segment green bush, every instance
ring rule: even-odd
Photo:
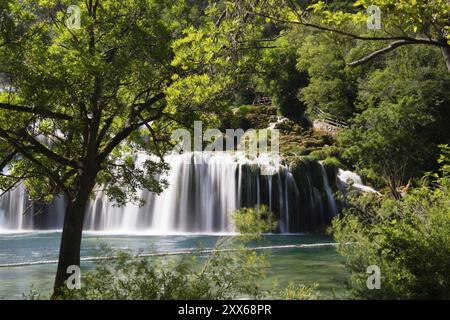
[[[318,300],[322,298],[317,292],[316,290],[318,286],[316,285],[307,286],[303,285],[295,285],[292,283],[290,283],[287,288],[286,288],[280,292],[280,298],[283,300]]]
[[[450,299],[450,177],[447,172],[443,177],[439,178],[433,183],[433,187],[423,186],[414,190],[402,200],[385,199],[377,203],[372,200],[362,199],[353,202],[345,214],[333,222],[334,235],[339,244],[338,250],[347,260],[346,265],[351,273],[349,286],[350,292],[354,298],[371,299]],[[369,275],[366,271],[369,265],[377,265],[381,270],[381,289],[368,290],[366,283]]]
[[[242,208],[234,212],[233,217],[234,224],[236,229],[241,233],[241,237],[245,237],[245,239],[250,239],[247,237],[252,237],[258,239],[261,234],[265,232],[271,232],[276,230],[277,225],[275,216],[268,210],[267,206],[262,205],[254,208]]]
[[[176,258],[144,257],[121,251],[110,251],[108,255],[112,258],[100,261],[94,271],[87,272],[82,281],[82,287],[78,290],[65,289],[62,299],[89,300],[172,300],[187,299],[191,300],[206,299],[235,299],[241,297],[258,298],[261,290],[258,285],[258,280],[264,276],[265,258],[254,251],[238,247],[232,249],[228,247],[229,251],[213,250],[206,259],[202,258],[201,251],[191,256],[186,255]]]

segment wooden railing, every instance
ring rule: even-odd
[[[343,128],[348,127],[347,123],[328,113],[323,111],[319,108],[318,107],[314,107],[312,111],[313,113],[317,118],[317,120],[321,121],[327,124],[328,125],[339,128]]]
[[[272,104],[272,99],[269,97],[258,97],[254,99],[253,104],[255,106],[271,106]]]

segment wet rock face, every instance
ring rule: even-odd
[[[273,121],[273,119],[277,117],[277,108],[272,106],[267,107],[259,106],[254,106],[245,117],[249,125],[249,128],[260,129],[267,128],[268,124]]]
[[[341,128],[332,125],[326,122],[318,120],[314,120],[313,125],[314,129],[320,132],[321,132],[334,136],[336,136]]]

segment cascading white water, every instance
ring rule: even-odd
[[[25,187],[23,185],[19,185],[3,195],[0,199],[0,232],[15,230],[28,230],[51,229],[58,229],[62,227],[63,221],[63,215],[65,207],[64,199],[61,197],[56,198],[51,204],[39,204],[30,202],[28,199]]]
[[[193,232],[215,232],[229,230],[229,214],[237,208],[236,176],[235,172],[239,164],[231,156],[223,155],[189,154],[167,156],[166,161],[170,164],[171,169],[166,178],[170,185],[159,196],[143,190],[139,196],[147,201],[143,208],[131,203],[123,207],[117,208],[103,196],[100,192],[87,213],[86,228],[92,230],[141,231],[148,231],[152,233]]]
[[[25,188],[21,184],[4,195],[0,203],[0,230],[19,229],[23,227],[23,214],[17,214],[17,212],[23,213],[25,211],[26,201],[26,192]]]
[[[369,186],[363,184],[361,177],[357,174],[353,172],[340,169],[339,168],[338,174],[338,178],[339,182],[345,186],[347,186],[350,182],[352,185],[352,187],[363,192],[380,194],[380,193],[373,188]]]
[[[91,230],[126,233],[137,232],[152,234],[168,234],[180,232],[229,232],[233,231],[230,219],[231,213],[241,207],[250,207],[260,204],[265,204],[274,212],[279,221],[279,231],[284,233],[303,231],[311,227],[310,221],[314,221],[317,225],[326,223],[337,211],[336,203],[324,169],[320,164],[320,181],[314,183],[311,173],[305,172],[305,179],[310,182],[305,185],[298,185],[293,175],[286,167],[280,166],[269,157],[263,155],[251,161],[241,154],[219,153],[190,153],[168,156],[165,161],[172,167],[165,178],[170,185],[158,196],[143,189],[140,193],[140,197],[145,200],[145,205],[140,207],[130,202],[123,207],[116,207],[101,191],[97,192],[94,200],[90,203],[85,220],[85,230]],[[33,229],[57,229],[62,227],[64,207],[64,199],[60,198],[45,207],[32,205],[32,209],[23,214],[29,204],[24,187],[20,186],[0,199],[0,229],[18,230]],[[144,161],[145,157],[138,154],[136,161],[138,165]],[[274,173],[270,175],[261,175],[261,169]]]

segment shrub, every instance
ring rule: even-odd
[[[316,290],[318,286],[317,284],[311,285],[312,286],[300,285],[296,285],[292,283],[290,283],[287,288],[286,288],[280,292],[280,298],[283,300],[318,300],[322,298],[317,292]]]
[[[435,182],[439,187],[424,186],[414,190],[402,200],[384,199],[380,203],[368,202],[363,199],[352,203],[351,208],[342,216],[334,221],[333,228],[335,237],[339,243],[338,251],[347,259],[346,265],[351,273],[349,287],[352,297],[366,299],[450,299],[450,178],[447,174]],[[381,290],[368,290],[366,284],[368,276],[365,269],[371,265],[378,265],[381,270]]]
[[[221,251],[217,248],[202,262],[202,255],[200,251],[192,256],[185,255],[177,258],[147,257],[138,256],[124,251],[109,251],[109,259],[98,262],[96,269],[87,273],[83,280],[81,289],[77,290],[65,289],[62,299],[91,300],[173,300],[187,299],[191,300],[206,299],[235,299],[239,297],[245,297],[258,298],[260,290],[257,280],[264,276],[265,259],[254,251],[248,250],[238,247],[232,249],[228,247],[228,251]]]

